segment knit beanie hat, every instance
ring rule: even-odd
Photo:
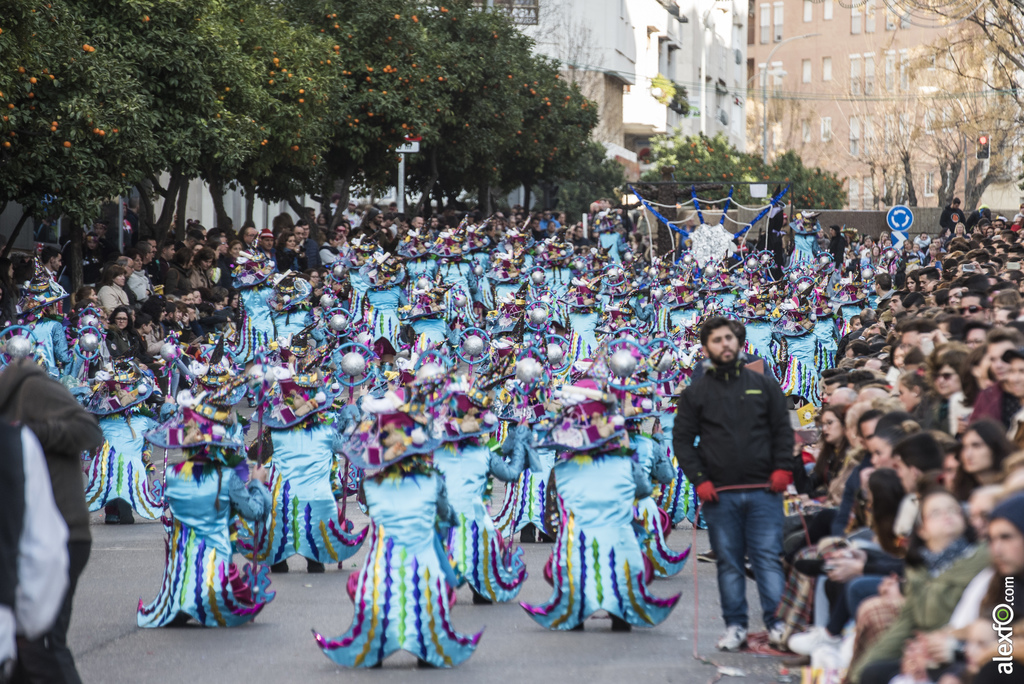
[[[1001,519],[1007,520],[1024,535],[1024,494],[1018,494],[1004,501],[996,507],[995,507],[990,516],[990,520]]]

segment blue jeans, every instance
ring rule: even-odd
[[[718,493],[719,501],[704,504],[702,508],[708,527],[711,546],[716,556],[718,583],[725,625],[748,627],[748,611],[746,592],[745,558],[749,558],[754,573],[763,613],[764,624],[770,628],[777,622],[775,614],[784,590],[785,578],[781,560],[784,516],[781,495],[764,490],[744,490]]]

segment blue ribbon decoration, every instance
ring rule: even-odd
[[[724,222],[726,218],[727,213],[731,204],[732,199],[735,188],[735,186],[730,186],[730,190],[723,211],[720,222],[719,226],[724,226]]]
[[[734,234],[734,238],[740,237],[750,230],[750,229],[766,215],[789,190],[790,186],[788,185],[772,198],[768,206],[763,209],[746,227],[737,233]]]
[[[695,209],[699,220],[701,225],[704,225],[705,223],[701,208],[699,202],[694,185],[691,185],[691,196],[693,200]]]

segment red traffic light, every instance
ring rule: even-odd
[[[981,145],[987,145],[989,142],[989,136],[987,135],[980,135],[978,138],[978,144]]]

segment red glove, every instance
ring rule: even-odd
[[[717,492],[713,484],[709,479],[697,485],[696,490],[698,496],[703,503],[712,502],[718,502],[718,497]]]
[[[779,469],[772,472],[769,479],[770,484],[769,488],[771,492],[778,493],[784,492],[793,481],[793,474],[789,471]]]

